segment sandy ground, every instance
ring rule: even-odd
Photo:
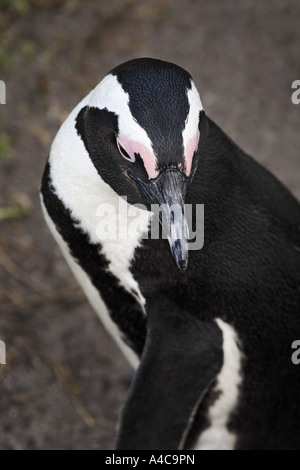
[[[0,106],[0,339],[5,341],[7,349],[7,366],[0,365],[0,449],[114,449],[118,417],[125,398],[131,375],[129,367],[85,300],[64,262],[44,223],[39,206],[38,189],[51,142],[60,124],[76,104],[114,66],[130,58],[148,56],[175,62],[190,71],[200,91],[206,112],[244,149],[271,170],[300,198],[300,105],[293,105],[291,83],[300,77],[300,5],[298,0],[275,0],[271,2],[220,0],[208,1],[152,0],[146,1],[122,0],[100,1],[0,1],[0,79],[6,81],[6,104]]]

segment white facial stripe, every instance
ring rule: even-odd
[[[132,143],[136,148],[135,152],[140,154],[149,178],[154,178],[158,175],[157,166],[157,160],[153,150],[151,141],[147,133],[137,122],[132,115],[129,106],[129,95],[123,89],[116,76],[108,74],[89,95],[88,105],[113,112],[118,115],[119,135],[120,138]],[[182,133],[183,141],[186,172],[189,176],[191,169],[193,155],[198,145],[199,135],[198,131],[199,117],[199,113],[203,108],[199,94],[192,80],[191,87],[187,93],[190,108],[185,127]],[[141,151],[143,146],[144,151],[140,153],[139,148]]]
[[[190,108],[189,113],[187,118],[185,127],[182,133],[183,139],[184,151],[184,155],[186,163],[187,175],[190,173],[193,155],[198,146],[200,136],[198,127],[199,123],[199,113],[203,108],[200,96],[195,86],[193,80],[191,83],[191,89],[187,92]]]
[[[185,148],[185,152],[184,157],[185,155],[186,171],[186,175],[188,176],[190,175],[193,159],[194,154],[196,150],[198,147],[200,136],[200,132],[198,128],[197,131],[194,137],[190,140]]]
[[[199,113],[203,108],[199,94],[193,82],[191,82],[191,89],[189,89],[187,94],[190,107],[188,116],[187,118],[185,127],[182,134],[183,138],[184,147],[185,149],[190,140],[194,138],[198,128],[199,118]]]
[[[133,290],[137,291],[141,305],[144,306],[144,299],[141,294],[137,283],[131,274],[130,267],[136,247],[140,245],[143,233],[147,231],[151,213],[141,209],[142,216],[141,233],[131,234],[120,244],[118,239],[104,241],[100,239],[97,233],[97,226],[99,222],[97,211],[100,203],[112,204],[119,211],[120,204],[128,205],[118,195],[99,175],[89,156],[82,140],[78,135],[75,126],[76,117],[82,108],[89,104],[91,95],[87,95],[76,107],[62,125],[54,140],[51,148],[49,160],[50,164],[50,175],[55,192],[62,201],[65,207],[70,210],[72,217],[79,221],[78,225],[88,236],[91,243],[96,244],[101,242],[103,253],[110,263],[108,267],[119,280],[121,285],[129,292]],[[119,219],[121,227],[124,222]]]
[[[118,115],[119,134],[120,138],[136,143],[137,147],[141,144],[147,151],[144,161],[146,170],[151,169],[149,177],[153,177],[154,172],[154,168],[156,168],[157,162],[153,150],[151,141],[146,132],[137,122],[132,115],[129,106],[129,95],[123,89],[116,76],[109,74],[97,86],[90,95],[88,105],[113,112]],[[135,151],[139,154],[139,149]]]

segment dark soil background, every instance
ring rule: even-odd
[[[6,342],[8,364],[0,366],[0,449],[114,449],[118,417],[125,398],[131,374],[129,366],[94,314],[71,275],[43,220],[39,204],[38,189],[51,142],[60,125],[71,110],[99,81],[114,66],[131,58],[149,56],[174,62],[190,71],[200,91],[206,112],[245,150],[266,166],[300,198],[300,107],[291,103],[292,82],[300,78],[300,0],[249,1],[245,0],[185,0],[114,0],[106,1],[22,0],[14,1],[0,0],[0,79],[5,81],[7,89],[6,105],[0,105],[0,338]]]

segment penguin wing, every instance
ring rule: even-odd
[[[158,313],[148,312],[148,333],[140,365],[132,384],[127,400],[122,413],[117,446],[117,450],[169,450],[182,449],[197,409],[205,393],[220,370],[223,362],[222,339],[221,331],[215,322],[204,322],[191,315],[184,312],[178,312],[175,308],[165,309],[161,307]]]

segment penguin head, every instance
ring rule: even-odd
[[[103,180],[121,197],[125,196],[130,204],[142,204],[157,214],[168,236],[171,250],[179,267],[184,270],[187,265],[187,245],[188,229],[184,214],[184,204],[185,196],[197,166],[201,147],[207,134],[207,124],[199,94],[189,73],[177,65],[156,59],[145,58],[128,61],[114,68],[89,95],[88,105],[81,109],[76,120],[76,128],[96,169]],[[180,208],[174,219],[174,207]]]

